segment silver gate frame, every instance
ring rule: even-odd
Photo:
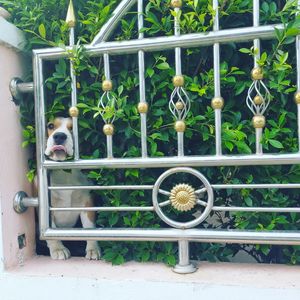
[[[49,170],[60,169],[74,169],[117,168],[121,169],[136,168],[155,168],[188,167],[271,165],[288,165],[300,163],[300,153],[248,155],[222,155],[220,150],[216,155],[204,156],[185,156],[153,158],[145,156],[137,158],[117,158],[84,160],[80,159],[66,162],[56,162],[45,159],[44,150],[46,144],[45,127],[46,129],[43,65],[43,61],[54,60],[68,57],[68,51],[71,47],[65,49],[57,48],[38,49],[33,51],[36,135],[37,153],[37,170],[39,178],[39,206],[40,238],[49,240],[53,239],[72,240],[99,240],[122,241],[178,241],[183,251],[188,250],[188,241],[203,242],[226,243],[267,244],[294,245],[300,245],[300,232],[292,231],[281,231],[263,232],[240,230],[174,229],[176,228],[161,229],[62,229],[50,227],[49,215],[51,211],[60,210],[70,210],[119,211],[131,211],[135,210],[148,211],[154,211],[154,207],[118,207],[72,208],[58,209],[49,207],[49,191],[56,189],[87,189],[91,190],[116,189],[153,189],[154,185],[144,186],[97,186],[49,187],[47,177]],[[257,38],[264,39],[275,39],[275,28],[282,29],[282,24],[222,30],[217,30],[207,33],[197,33],[177,36],[150,38],[140,38],[136,40],[117,42],[105,42],[110,33],[108,28],[112,29],[124,12],[121,8],[130,8],[136,1],[125,0],[121,2],[112,18],[97,36],[91,45],[85,46],[86,55],[96,57],[106,54],[113,55],[169,50],[178,47],[186,48],[211,46],[217,43],[222,44],[230,42],[245,42],[252,41]],[[212,211],[300,212],[300,208],[226,207],[219,207],[213,206]],[[274,184],[232,185],[212,184],[212,189],[241,188],[300,188],[300,184]],[[297,39],[297,58],[300,52],[299,39]],[[300,81],[298,80],[298,88],[300,88]]]

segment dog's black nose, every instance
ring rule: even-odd
[[[54,141],[56,145],[61,145],[66,141],[67,137],[68,136],[64,133],[62,132],[58,132],[54,134],[53,137]]]

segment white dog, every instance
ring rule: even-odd
[[[53,122],[49,122],[47,126],[48,135],[47,146],[44,154],[52,160],[57,161],[63,161],[67,159],[67,157],[73,156],[73,140],[71,131],[72,129],[72,120],[69,118],[56,118]],[[93,201],[90,195],[89,191],[78,190],[74,191],[66,191],[61,190],[57,191],[51,191],[51,207],[93,207]],[[52,227],[74,227],[80,216],[83,228],[95,228],[95,212],[52,212],[51,218],[52,222]],[[89,185],[88,181],[82,173],[78,170],[73,170],[69,172],[61,170],[54,170],[51,172],[50,181],[52,186],[71,185]],[[56,241],[48,240],[47,243],[50,253],[52,259],[67,259],[71,256],[69,250],[65,247],[61,241]],[[86,248],[86,258],[92,260],[96,260],[100,259],[100,250],[96,241],[88,241]]]

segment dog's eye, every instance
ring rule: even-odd
[[[53,130],[54,128],[54,124],[52,123],[48,123],[47,127],[49,130]]]

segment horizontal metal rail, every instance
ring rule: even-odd
[[[212,187],[215,189],[298,189],[300,188],[300,184],[291,183],[281,184],[277,183],[279,184],[212,184]]]
[[[135,229],[48,229],[41,235],[41,239],[54,240],[58,239],[65,240],[90,240],[123,241],[175,241],[182,240],[198,242],[221,243],[259,244],[295,245],[300,245],[300,232],[292,231],[255,231],[233,230],[219,230],[197,229],[147,229],[137,228]]]
[[[116,185],[114,186],[49,186],[48,189],[51,190],[151,190],[153,189],[153,185]]]
[[[154,186],[152,185],[125,185],[103,186],[94,186],[49,186],[48,189],[51,190],[152,190]],[[277,183],[279,184],[213,184],[211,185],[213,189],[300,189],[300,184],[290,183],[283,184]],[[162,192],[162,190],[159,191]]]
[[[141,211],[145,212],[146,211],[155,211],[154,206],[120,206],[118,207],[51,207],[49,211],[60,211],[81,212],[85,211],[86,212],[90,211],[99,212],[118,212],[122,211],[124,212]],[[300,213],[300,207],[248,207],[226,206],[228,207],[222,206],[214,206],[211,211],[226,212],[255,212],[260,213],[264,212],[271,213],[271,212],[278,213]],[[166,201],[159,204],[160,207],[164,207],[170,204],[170,201]],[[203,206],[207,204],[202,202],[204,201],[200,201]]]
[[[290,154],[275,154],[253,155],[241,155],[231,156],[227,155],[217,156],[196,156],[174,157],[143,158],[126,158],[79,160],[78,161],[56,162],[48,160],[43,162],[43,166],[48,169],[93,169],[106,168],[113,169],[118,168],[122,169],[131,168],[161,168],[178,167],[182,166],[186,167],[188,166],[192,167],[213,166],[233,166],[266,165],[279,165],[300,164],[300,153],[292,153]]]
[[[135,53],[141,50],[144,51],[160,51],[173,49],[177,47],[190,48],[202,46],[209,46],[218,43],[244,42],[251,41],[258,37],[261,39],[272,39],[276,37],[275,32],[275,28],[282,30],[284,25],[278,24],[275,25],[268,25],[252,28],[254,27],[249,27],[208,32],[206,33],[196,33],[177,36],[173,36],[150,38],[144,38],[143,40],[137,39],[136,40],[107,42],[99,44],[95,46],[85,46],[86,54],[90,56],[98,56],[105,53],[112,55],[117,55]],[[56,47],[58,48],[47,48],[34,50],[33,53],[41,59],[48,60],[52,60],[69,56],[68,51],[72,49],[69,46],[64,49]]]
[[[227,207],[219,206],[215,206],[211,209],[214,211],[217,211],[222,212],[220,211],[235,212],[255,212],[260,213],[264,212],[271,213],[271,212],[278,213],[299,213],[300,211],[300,207]]]

